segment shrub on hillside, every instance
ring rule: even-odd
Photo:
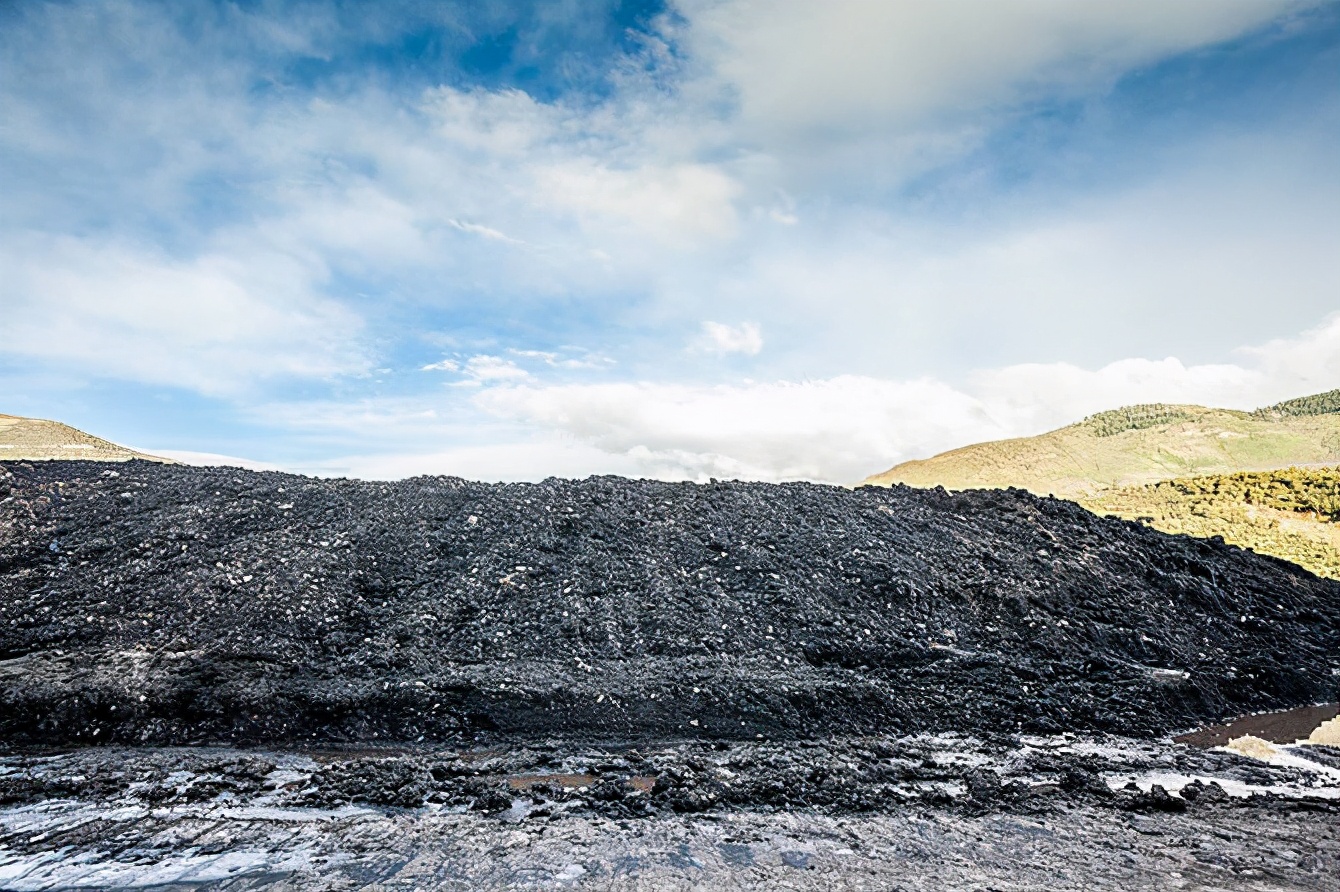
[[[1327,392],[1285,401],[1257,410],[1252,414],[1262,417],[1272,418],[1287,417],[1310,416],[1340,413],[1340,388]]]
[[[1163,531],[1200,537],[1221,536],[1227,542],[1292,561],[1319,575],[1340,579],[1340,548],[1332,524],[1340,520],[1340,468],[1305,469],[1291,468],[1277,471],[1251,472],[1174,479],[1153,484],[1112,489],[1084,500],[1085,506],[1099,513],[1109,513],[1143,522]]]
[[[1195,420],[1196,416],[1180,406],[1165,404],[1138,404],[1095,414],[1087,417],[1080,423],[1098,437],[1112,436],[1126,431],[1143,429],[1181,422]]]

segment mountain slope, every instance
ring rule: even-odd
[[[866,479],[864,484],[889,485],[900,483],[921,487],[943,486],[952,489],[1020,487],[1038,493],[1079,499],[1113,487],[1131,486],[1189,476],[1340,464],[1340,390],[1246,412],[1186,405],[1154,404],[1128,407],[1095,415],[1077,423],[1039,436],[975,444],[925,459],[906,462]]]
[[[59,422],[0,414],[0,461],[61,460],[124,461],[134,459],[141,459],[158,462],[175,463],[168,459],[142,453],[94,436]]]
[[[1139,520],[1161,531],[1203,537],[1219,536],[1231,544],[1287,559],[1321,576],[1340,580],[1340,481],[1340,469],[1289,469],[1280,471],[1254,472],[1177,479],[1139,486],[1114,488],[1080,500],[1081,504],[1098,514],[1113,514],[1129,520]]]

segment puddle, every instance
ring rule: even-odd
[[[528,774],[509,777],[507,783],[511,789],[520,791],[529,789],[538,784],[552,784],[568,788],[581,788],[590,786],[597,782],[597,776],[590,774]],[[655,787],[656,778],[652,776],[632,776],[625,781],[631,788],[644,793],[651,791]]]
[[[552,784],[568,788],[580,788],[593,785],[596,780],[595,775],[585,774],[530,774],[512,776],[507,779],[508,786],[514,790],[526,790],[538,784]]]
[[[1340,715],[1340,704],[1333,703],[1321,705],[1302,707],[1284,711],[1246,716],[1221,725],[1208,726],[1173,738],[1175,742],[1204,748],[1221,747],[1238,738],[1249,736],[1275,744],[1289,744],[1306,739],[1322,724]]]
[[[1340,800],[1340,787],[1326,774],[1317,774],[1297,782],[1281,782],[1270,784],[1254,784],[1217,775],[1200,775],[1171,772],[1151,772],[1142,774],[1126,774],[1110,776],[1106,780],[1108,787],[1114,791],[1122,789],[1131,782],[1147,793],[1156,785],[1162,787],[1169,794],[1181,798],[1182,790],[1196,782],[1206,786],[1215,785],[1230,797],[1244,799],[1260,795],[1269,795],[1291,799]],[[1326,772],[1324,767],[1297,757],[1287,761],[1283,757],[1272,760],[1272,764],[1299,768],[1305,771]]]

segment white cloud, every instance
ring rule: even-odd
[[[287,470],[282,465],[222,454],[179,450],[144,450],[149,454],[172,459],[191,466],[218,467],[233,467],[256,471],[276,471]]]
[[[631,460],[646,476],[700,478],[711,476],[769,480],[806,479],[848,484],[901,461],[980,441],[1033,434],[1074,422],[1094,412],[1138,402],[1180,402],[1246,409],[1340,385],[1340,315],[1307,333],[1241,351],[1241,363],[1187,365],[1177,360],[1126,359],[1091,371],[1066,363],[1016,365],[979,372],[961,388],[928,378],[898,381],[850,375],[797,383],[780,382],[701,386],[656,383],[502,387],[479,394],[475,403],[490,413],[536,430],[566,434],[605,452],[622,464]]]
[[[531,374],[510,360],[492,355],[480,354],[461,361],[445,358],[438,362],[421,366],[421,371],[436,371],[459,372],[461,376],[459,380],[452,383],[456,386],[478,386],[487,384],[514,383],[529,379]]]
[[[256,425],[289,429],[309,435],[337,438],[351,437],[360,442],[376,442],[384,446],[409,439],[435,440],[452,436],[453,432],[435,406],[415,397],[378,397],[349,400],[276,401],[253,404],[246,413],[246,419]]]
[[[694,345],[696,349],[721,355],[736,353],[752,356],[756,355],[762,350],[763,340],[760,328],[756,323],[748,322],[735,326],[713,321],[703,321],[701,328],[701,333]]]
[[[1224,40],[1275,18],[1298,4],[1257,0],[1244,2],[1135,0],[1119,3],[1077,3],[1066,0],[995,0],[983,3],[902,3],[837,0],[821,3],[799,0],[682,0],[677,4],[690,21],[686,37],[696,56],[735,91],[744,125],[777,140],[799,135],[828,138],[911,126],[983,106],[1017,101],[1039,88],[1088,88],[1132,67],[1170,53]]]
[[[421,371],[436,371],[459,372],[461,376],[455,385],[470,386],[520,382],[532,378],[532,374],[512,360],[495,355],[479,354],[463,360],[456,360],[448,358],[422,366]],[[510,349],[509,353],[524,360],[541,363],[550,368],[574,371],[604,369],[617,364],[610,357],[585,351],[575,351],[565,347],[561,352],[527,349]]]
[[[605,473],[666,479],[740,478],[772,481],[803,479],[848,485],[902,461],[981,441],[1034,434],[1069,424],[1097,411],[1143,402],[1174,402],[1247,409],[1340,386],[1340,314],[1311,330],[1236,351],[1233,362],[1190,364],[1174,359],[1124,359],[1092,370],[1068,363],[1028,363],[981,370],[958,385],[928,377],[894,380],[852,374],[797,382],[780,381],[703,385],[657,382],[554,385],[504,378],[491,387],[428,402],[417,397],[268,406],[254,419],[360,446],[361,451],[339,458],[286,465],[291,470],[324,475],[341,474],[382,479],[436,472],[489,480],[526,480]],[[424,443],[453,443],[450,447],[425,451]]]
[[[566,114],[560,106],[543,104],[521,90],[488,91],[483,89],[461,90],[443,86],[427,91],[421,105],[434,125],[436,135],[446,142],[491,159],[526,158],[536,150],[554,141],[565,125]]]
[[[519,367],[513,362],[497,356],[487,355],[477,355],[466,361],[463,371],[467,376],[480,383],[488,383],[524,380],[530,377],[529,373]]]
[[[281,252],[314,263],[361,271],[397,266],[414,266],[430,262],[434,246],[430,231],[435,217],[408,197],[391,195],[386,184],[375,183],[359,176],[345,176],[335,182],[305,187],[285,186],[276,191],[283,212],[242,226],[222,228],[214,234],[213,247],[242,257],[259,251]]]
[[[824,381],[705,387],[651,383],[502,388],[480,395],[478,405],[500,416],[546,430],[565,433],[615,456],[633,460],[650,476],[702,478],[709,476],[779,479],[848,480],[887,455],[915,450],[971,434],[976,406],[970,398],[934,381],[891,382],[845,375]]]
[[[1255,398],[1276,401],[1284,397],[1340,388],[1340,314],[1325,323],[1295,337],[1273,339],[1262,345],[1243,349],[1241,353],[1257,370],[1261,396]]]
[[[339,408],[396,448],[424,435],[462,436],[434,419],[431,399],[468,401],[543,434],[507,454],[538,463],[555,442],[581,451],[581,462],[659,474],[855,479],[894,460],[975,439],[1030,431],[1121,402],[1176,397],[1231,404],[1324,389],[1335,365],[1331,329],[1245,351],[1237,364],[1206,363],[1259,328],[1262,341],[1335,304],[1333,138],[1303,160],[1258,139],[1228,158],[1222,140],[1113,197],[1081,200],[1041,189],[1002,211],[992,188],[962,219],[881,203],[911,172],[961,156],[1022,102],[1090,91],[1133,67],[1242,33],[1295,6],[1257,2],[989,2],[976,4],[683,0],[687,54],[668,75],[620,75],[610,95],[544,102],[517,90],[435,88],[406,99],[368,81],[328,95],[253,89],[264,66],[186,35],[152,5],[44,6],[42,36],[17,66],[44,76],[0,78],[1,146],[49,178],[11,177],[0,238],[0,355],[29,365],[195,390],[244,403],[269,378],[331,379],[406,360],[388,354],[416,337],[382,319],[503,326],[518,318],[578,329],[592,352],[561,349],[446,358],[422,368],[453,373],[464,389],[401,406],[393,424],[354,398]],[[706,317],[767,320],[769,375],[797,382],[700,386],[674,382],[685,330]],[[758,325],[706,322],[695,346],[710,353],[758,356],[764,344]],[[556,386],[544,374],[612,366],[606,348],[652,383]],[[490,447],[470,443],[441,461],[483,462]],[[1113,357],[1172,353],[1187,360],[1104,362]],[[118,47],[145,48],[131,75]],[[315,420],[284,416],[275,426],[294,431]],[[26,234],[37,227],[81,234],[64,238]],[[932,367],[963,385],[915,376]],[[1001,367],[964,380],[969,364]],[[299,28],[284,41],[307,45]]]
[[[512,349],[510,353],[527,359],[538,360],[551,367],[571,370],[608,368],[618,364],[613,358],[601,354],[578,350],[573,354],[572,348],[565,348],[563,352],[534,350]]]
[[[967,368],[1062,360],[1091,367],[1131,355],[1178,355],[1200,363],[1251,340],[1285,335],[1335,309],[1340,277],[1332,248],[1340,239],[1340,181],[1328,167],[1330,139],[1297,135],[1215,138],[1183,149],[1176,163],[1136,184],[1075,196],[1030,193],[1022,203],[947,222],[872,212],[833,212],[820,232],[804,225],[753,240],[744,260],[734,266],[686,270],[665,286],[666,313],[766,318],[769,359],[789,362],[778,374],[820,376],[855,371],[882,377],[934,372],[961,376]]]
[[[512,349],[508,351],[514,355],[525,358],[539,360],[549,365],[555,365],[559,360],[558,353],[551,351]]]
[[[615,169],[583,158],[535,171],[540,198],[562,212],[571,212],[585,224],[603,230],[628,224],[671,245],[690,244],[699,239],[728,237],[736,232],[736,215],[733,202],[741,190],[737,182],[716,167],[699,164],[644,165],[633,169]]]
[[[193,389],[210,395],[237,395],[267,379],[287,377],[315,378],[361,373],[371,365],[356,343],[361,321],[341,305],[316,294],[315,281],[320,271],[281,255],[254,255],[245,263],[228,254],[210,254],[179,261],[157,252],[119,243],[94,244],[69,238],[28,235],[12,237],[0,250],[0,306],[4,307],[5,325],[0,328],[0,350],[7,355],[121,379]]]
[[[520,245],[524,243],[510,237],[498,230],[479,224],[465,222],[454,219],[449,219],[448,224],[464,232],[478,235],[485,238],[506,243]]]
[[[639,463],[632,458],[616,456],[586,444],[563,438],[541,436],[481,445],[466,445],[435,452],[406,451],[377,454],[344,456],[304,467],[303,471],[323,476],[349,476],[358,478],[391,480],[426,474],[440,474],[487,481],[537,481],[550,476],[580,478],[598,474],[619,474],[625,476],[638,476],[641,471]]]

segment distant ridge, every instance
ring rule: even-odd
[[[954,489],[1019,487],[1044,495],[1080,498],[1115,487],[1139,485],[1188,476],[1340,465],[1340,389],[1278,403],[1252,412],[1173,404],[1133,405],[1091,415],[1079,422],[1041,435],[966,446],[925,459],[904,462],[866,479],[864,484],[883,485],[897,484]]]
[[[1340,413],[1340,388],[1323,393],[1285,401],[1254,411],[1254,415],[1271,418],[1311,416]]]
[[[0,414],[0,461],[84,460],[117,462],[138,459],[173,464],[177,463],[169,459],[139,452],[86,433],[63,423],[47,420]]]

